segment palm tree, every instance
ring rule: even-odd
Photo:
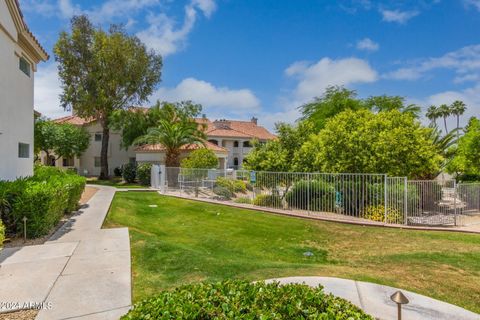
[[[435,105],[432,105],[428,107],[426,114],[426,116],[431,122],[434,126],[437,126],[436,120],[438,119],[440,115],[439,110]]]
[[[438,107],[439,115],[443,117],[444,121],[445,130],[445,134],[448,134],[447,122],[446,120],[452,113],[451,107],[445,104],[443,104]]]
[[[451,111],[451,114],[455,115],[457,119],[457,131],[459,128],[459,119],[462,114],[466,111],[466,105],[463,101],[457,100],[453,102],[450,107]]]
[[[175,113],[170,113],[167,118],[159,119],[157,127],[148,128],[148,129],[146,134],[135,139],[134,144],[138,145],[147,144],[161,144],[165,149],[166,154],[165,163],[167,167],[178,167],[180,164],[180,158],[181,148],[186,145],[195,144],[199,144],[203,145],[205,142],[206,136],[204,132],[195,121],[194,119],[178,118]]]

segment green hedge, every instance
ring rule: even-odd
[[[77,209],[80,198],[85,187],[86,179],[71,172],[62,171],[53,167],[37,166],[33,176],[25,179],[21,179],[11,182],[0,182],[0,198],[5,200],[0,208],[2,212],[2,220],[5,225],[7,233],[14,235],[23,233],[23,217],[27,217],[27,237],[32,238],[39,237],[47,234],[58,223],[65,213],[71,212]]]
[[[244,281],[228,281],[211,284],[207,283],[199,283],[180,287],[170,291],[164,291],[157,296],[143,301],[138,304],[126,315],[120,318],[124,320],[131,319],[320,319],[357,320],[364,319],[373,320],[373,318],[348,301],[325,293],[321,287],[314,288],[301,284],[281,285],[277,283],[266,284],[263,282],[251,283]]]
[[[146,186],[150,186],[151,182],[151,172],[152,164],[148,163],[144,163],[144,164],[139,165],[136,170],[136,175],[138,182],[142,185]]]

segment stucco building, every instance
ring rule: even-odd
[[[33,164],[34,156],[33,152],[34,94],[34,74],[37,69],[37,63],[48,60],[48,55],[30,31],[24,21],[18,2],[14,0],[0,0],[0,159],[0,180],[13,180],[19,177],[30,176],[33,172]]]
[[[276,138],[268,130],[258,125],[256,117],[250,121],[220,120],[211,121],[203,118],[196,121],[205,125],[207,140],[204,147],[213,151],[219,160],[219,168],[224,169],[231,168],[240,169],[245,157],[251,149],[250,142],[254,139],[264,142]],[[102,130],[100,124],[93,119],[84,119],[73,115],[53,120],[58,123],[68,123],[84,127],[90,133],[91,139],[89,147],[81,156],[70,159],[46,159],[45,154],[41,154],[41,162],[59,167],[74,168],[82,175],[93,176],[100,175],[100,155],[102,136]],[[121,147],[121,136],[119,132],[111,131],[108,152],[109,174],[112,175],[115,168],[131,162],[144,163],[165,164],[165,149],[159,144],[130,147],[126,150]],[[186,157],[192,150],[197,149],[199,145],[189,145],[182,148],[181,158]]]

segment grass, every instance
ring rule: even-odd
[[[394,286],[423,294],[452,303],[476,312],[480,312],[480,235],[444,232],[422,231],[360,226],[287,217],[253,211],[162,196],[152,192],[127,192],[116,194],[105,223],[106,227],[129,226],[131,239],[134,301],[138,301],[161,290],[196,281],[215,281],[227,278],[237,278],[255,280],[279,277],[305,275],[332,276],[367,281]],[[308,250],[315,254],[311,257],[306,257],[302,254]],[[157,205],[154,209],[148,205]]]
[[[108,186],[119,188],[130,188],[134,189],[139,188],[147,188],[144,186],[140,185],[136,183],[128,183],[124,181],[121,177],[113,177],[109,179],[111,180],[100,180],[96,177],[90,177],[92,178],[87,178],[87,183],[90,184]]]

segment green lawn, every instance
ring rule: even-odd
[[[404,288],[461,306],[480,313],[480,235],[474,235],[444,232],[431,232],[359,226],[278,216],[270,214],[162,196],[152,192],[124,192],[116,194],[105,223],[107,227],[128,226],[130,230],[134,284],[134,300],[138,301],[160,290],[196,281],[214,281],[226,278],[237,278],[256,280],[285,276],[312,275],[333,276],[368,281]],[[302,254],[308,250],[315,254],[311,257],[306,257]],[[158,205],[154,209],[148,205]]]
[[[87,183],[97,185],[110,186],[118,188],[129,188],[133,189],[140,188],[148,188],[135,183],[129,183],[125,182],[122,178],[118,177],[113,177],[109,179],[111,180],[99,180],[99,179],[95,177],[93,178],[87,178]]]

